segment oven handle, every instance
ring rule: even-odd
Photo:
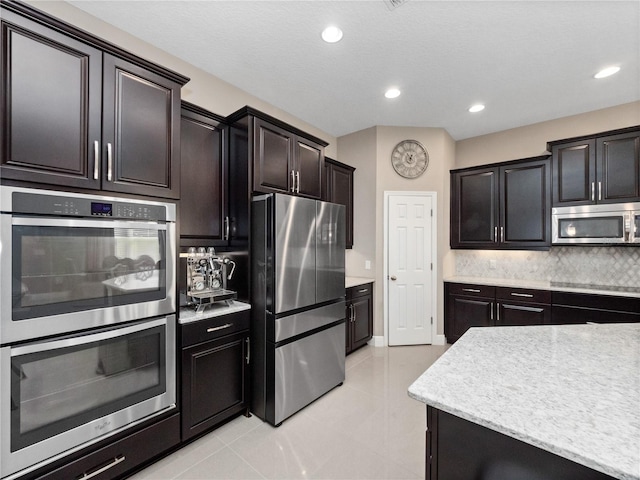
[[[145,229],[154,228],[160,230],[167,230],[167,223],[152,221],[139,221],[96,219],[78,219],[56,218],[30,217],[21,217],[13,215],[12,218],[12,225],[46,227],[70,227],[128,228],[134,228]]]
[[[159,326],[167,324],[167,317],[146,321],[125,327],[120,327],[109,330],[87,335],[79,334],[79,335],[58,340],[39,342],[15,347],[10,349],[10,356],[13,357],[38,352],[43,352],[86,344],[98,341],[110,339],[127,335]]]

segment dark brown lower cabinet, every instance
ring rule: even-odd
[[[426,458],[426,480],[557,480],[613,480],[609,476],[544,450],[477,424],[429,406],[427,407]]]
[[[369,283],[346,289],[346,329],[345,350],[347,354],[365,345],[373,337],[373,316],[372,295],[373,283]]]
[[[551,292],[543,290],[523,289],[508,287],[497,287],[484,285],[451,283],[445,281],[445,333],[448,343],[454,343],[471,327],[538,325],[551,323]]]
[[[45,474],[39,474],[22,476],[20,480],[32,479],[45,480],[64,480],[88,478],[95,480],[111,480],[124,478],[149,462],[178,445],[180,441],[180,413],[175,413],[174,415],[154,423],[123,438],[107,441],[104,446],[88,454],[72,459],[58,468]]]
[[[552,292],[552,324],[580,324],[589,322],[600,323],[627,323],[640,322],[640,298],[602,295],[591,295],[569,292]]]
[[[445,335],[449,343],[453,343],[457,340],[471,327],[486,327],[493,325],[493,304],[495,300],[495,287],[480,285],[449,283],[445,282]]]
[[[249,403],[249,310],[239,312],[182,325],[182,424],[182,441],[186,440],[202,433],[241,413],[248,415]]]

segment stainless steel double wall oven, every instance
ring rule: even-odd
[[[0,477],[5,479],[19,476],[152,417],[175,408],[176,397],[175,336],[175,260],[175,204],[129,199],[0,186]]]

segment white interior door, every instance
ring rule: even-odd
[[[388,227],[387,248],[387,281],[388,331],[388,345],[398,345],[431,344],[433,335],[433,320],[435,315],[434,288],[434,235],[435,229],[433,213],[436,193],[419,192],[412,194],[388,194],[387,199],[387,223]]]

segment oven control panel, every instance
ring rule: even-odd
[[[99,197],[79,194],[69,194],[59,195],[39,192],[13,192],[11,213],[73,217],[99,217],[115,219],[161,221],[173,221],[167,211],[168,206],[173,207],[173,205],[153,202],[123,200],[111,198],[103,199]]]

